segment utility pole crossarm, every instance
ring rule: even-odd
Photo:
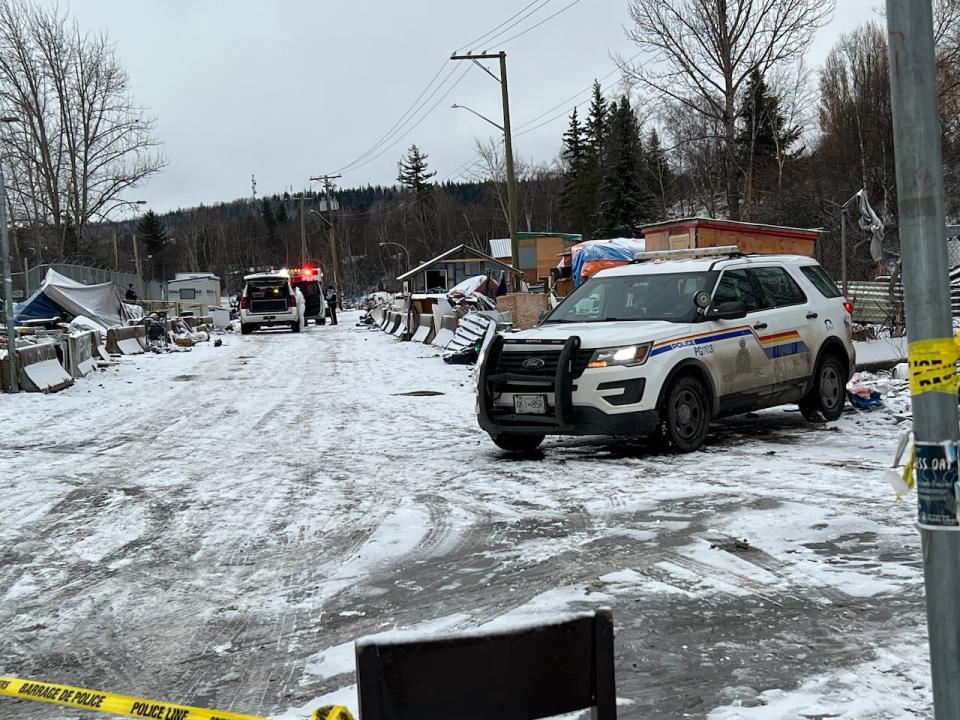
[[[451,54],[450,59],[453,60],[488,60],[497,59],[507,54],[502,51],[497,53],[471,54],[467,54],[459,55],[455,53]]]

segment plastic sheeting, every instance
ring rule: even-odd
[[[16,306],[14,316],[16,322],[60,316],[66,322],[78,316],[82,316],[103,328],[126,325],[128,320],[135,320],[142,317],[142,310],[137,306],[125,304],[118,286],[112,283],[84,285],[49,269],[41,286],[30,298]]]
[[[600,270],[625,264],[634,259],[636,253],[645,251],[645,243],[644,239],[626,238],[615,238],[611,239],[586,241],[572,247],[572,258],[573,275],[575,286],[579,286],[582,282]]]

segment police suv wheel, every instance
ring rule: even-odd
[[[846,399],[846,371],[842,362],[837,356],[832,354],[824,357],[818,366],[814,380],[814,385],[810,397],[819,412],[826,421],[835,421],[842,415]]]
[[[537,434],[501,434],[496,436],[491,436],[492,441],[501,449],[511,452],[530,452],[538,448],[546,436]]]
[[[695,451],[703,445],[708,432],[710,420],[710,406],[707,392],[701,381],[693,377],[681,377],[671,385],[661,411],[661,426],[665,438],[677,451],[686,453]]]
[[[802,417],[809,422],[818,423],[822,423],[824,419],[819,410],[817,404],[810,400],[806,399],[800,401],[799,407]]]

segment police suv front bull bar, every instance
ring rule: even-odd
[[[539,429],[548,429],[556,431],[570,431],[573,426],[572,382],[574,365],[579,354],[581,339],[577,336],[571,336],[564,343],[560,353],[553,381],[554,411],[552,415],[518,415],[514,413],[499,413],[494,410],[495,387],[516,382],[528,382],[538,378],[516,373],[491,373],[491,368],[495,369],[499,363],[504,344],[504,336],[498,334],[493,338],[479,370],[478,383],[479,396],[478,401],[479,423],[485,430],[495,429],[523,432],[535,432]]]

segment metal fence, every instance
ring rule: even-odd
[[[15,302],[23,301],[38,289],[49,269],[80,283],[90,285],[112,282],[124,290],[131,284],[140,299],[165,299],[164,285],[155,281],[146,282],[137,274],[90,266],[65,263],[41,264],[13,274],[13,298]]]

